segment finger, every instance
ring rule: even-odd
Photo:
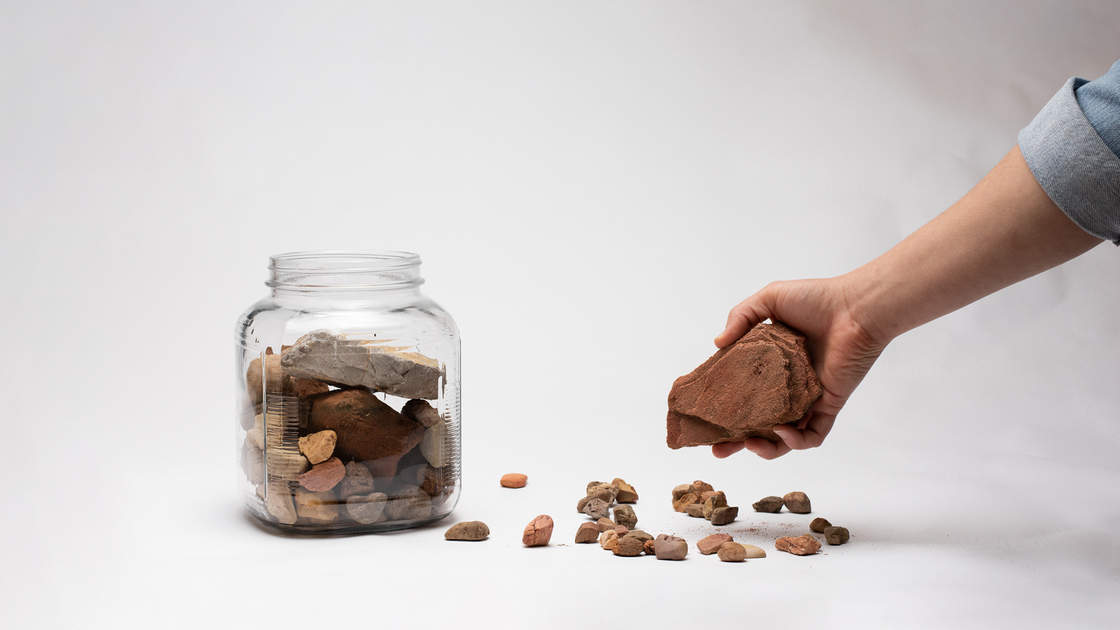
[[[764,459],[771,460],[790,452],[790,447],[782,442],[774,442],[761,438],[749,438],[743,441],[744,448]]]
[[[785,444],[794,450],[802,450],[819,447],[830,432],[836,416],[816,413],[811,415],[804,428],[800,429],[790,425],[779,425],[773,428]]]
[[[767,319],[770,319],[774,309],[774,300],[776,292],[775,284],[771,283],[733,308],[729,313],[724,331],[715,338],[714,342],[717,347],[722,348],[736,341],[756,325]]]
[[[712,445],[712,452],[714,456],[721,459],[729,456],[743,449],[745,445],[741,442],[731,442],[727,443],[723,443]]]

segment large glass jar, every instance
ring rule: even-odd
[[[242,314],[236,327],[237,435],[240,462],[239,487],[248,510],[261,521],[287,532],[340,533],[375,532],[419,526],[441,519],[452,511],[460,493],[460,340],[454,321],[440,306],[420,293],[420,257],[405,252],[302,252],[271,256],[269,294]]]

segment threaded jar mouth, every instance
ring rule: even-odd
[[[421,260],[418,254],[398,251],[357,252],[349,251],[307,251],[284,253],[271,256],[269,266],[270,278],[265,284],[272,288],[299,291],[343,291],[404,289],[417,287],[425,281],[420,275]]]

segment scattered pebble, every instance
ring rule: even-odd
[[[682,538],[670,535],[660,534],[653,542],[652,540],[655,558],[662,560],[681,560],[685,559],[688,549],[687,542]],[[646,541],[648,546],[650,541]]]
[[[673,488],[672,493],[672,501],[674,505],[678,499],[691,491],[691,484],[682,484]]]
[[[704,518],[710,520],[712,512],[717,508],[728,506],[724,493],[720,491],[711,493],[703,503],[702,513]]]
[[[524,530],[523,535],[523,544],[530,547],[541,546],[547,545],[550,539],[554,525],[553,519],[547,515],[540,515],[528,524]]]
[[[584,522],[579,527],[576,534],[575,541],[577,543],[591,543],[596,542],[599,536],[600,532],[596,523]]]
[[[527,482],[527,475],[518,473],[510,473],[502,476],[500,480],[501,487],[514,488],[521,488],[526,486]]]
[[[632,528],[636,526],[637,521],[637,517],[632,507],[628,505],[619,505],[615,507],[613,512],[614,520],[617,524],[626,526],[628,528]]]
[[[584,509],[591,497],[585,496],[580,499],[577,503],[577,512],[582,513],[584,512]]]
[[[490,533],[488,526],[484,523],[480,521],[468,521],[458,523],[450,527],[445,533],[445,539],[450,540],[478,541],[486,539]]]
[[[732,538],[729,534],[713,534],[704,538],[697,542],[697,548],[702,554],[707,555],[717,552],[721,545],[727,542],[731,542]]]
[[[683,495],[674,502],[673,507],[676,512],[685,512],[688,506],[697,503],[699,497],[695,494],[690,492]]]
[[[806,514],[811,512],[810,500],[804,492],[797,491],[786,494],[783,498],[786,509],[793,513]]]
[[[618,527],[616,523],[607,518],[599,518],[596,523],[596,524],[600,533],[612,530]]]
[[[696,479],[691,485],[690,492],[694,494],[698,497],[702,495],[705,492],[714,490],[712,485],[702,481]]]
[[[824,533],[827,528],[832,526],[830,522],[826,519],[819,517],[814,518],[809,527],[812,532],[820,533]]]
[[[583,513],[594,519],[605,518],[610,514],[609,504],[601,499],[596,499],[592,498],[586,503],[583,509]]]
[[[594,496],[600,491],[605,490],[611,493],[611,499],[607,501],[608,504],[613,503],[619,490],[618,487],[608,483],[596,481],[593,481],[588,483],[586,491],[587,496],[590,497]]]
[[[613,551],[614,547],[617,546],[619,538],[617,534],[614,530],[609,530],[602,533],[599,538],[599,543],[603,549]]]
[[[745,557],[749,559],[758,558],[765,558],[766,554],[765,550],[757,546],[753,545],[743,545],[746,555]]]
[[[830,526],[824,530],[825,540],[831,545],[838,545],[843,544],[849,541],[850,535],[847,529],[843,527]]]
[[[777,539],[775,546],[778,550],[801,556],[814,554],[818,552],[821,546],[820,542],[810,534],[806,534],[796,537],[784,537]]]
[[[617,543],[612,550],[615,555],[630,557],[638,556],[643,552],[645,540],[627,535],[617,540]]]
[[[625,537],[640,539],[644,542],[648,540],[654,540],[654,537],[646,532],[641,530],[632,530],[626,534]]]
[[[724,562],[741,562],[745,560],[747,556],[746,550],[744,546],[735,542],[727,542],[719,547],[717,554],[720,560]]]
[[[617,495],[614,499],[619,503],[636,503],[638,500],[638,494],[632,486],[620,478],[617,478],[613,480],[611,485],[618,488]]]
[[[703,518],[703,505],[701,504],[695,503],[687,506],[685,511],[689,516],[697,518]]]
[[[648,555],[655,555],[655,540],[647,540],[644,544],[644,553]]]
[[[734,521],[737,517],[739,508],[737,507],[723,506],[725,507],[719,507],[713,510],[709,519],[713,525],[725,525]]]
[[[630,531],[628,527],[622,525],[618,525],[614,530],[616,534],[620,537],[627,535]]]
[[[768,496],[753,504],[752,507],[755,511],[761,512],[774,513],[780,512],[785,503],[783,498],[775,496]]]

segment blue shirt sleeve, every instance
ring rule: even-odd
[[[1032,122],[1018,133],[1020,149],[1032,172],[1046,193],[1071,220],[1094,236],[1120,244],[1120,60],[1100,79],[1091,83],[1076,77],[1069,79]]]

